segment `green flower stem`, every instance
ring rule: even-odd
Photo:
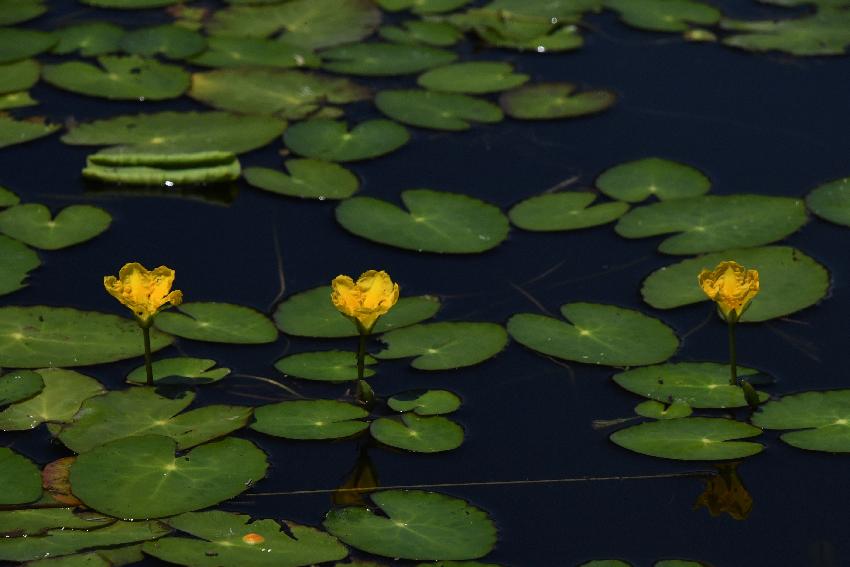
[[[737,370],[736,341],[735,338],[735,325],[736,321],[731,318],[728,322],[729,345],[730,367],[730,385],[738,385]]]
[[[359,339],[357,355],[357,374],[358,378],[357,385],[357,399],[362,406],[370,408],[374,402],[374,393],[371,387],[364,379],[365,369],[366,343],[371,330],[364,327],[358,323],[357,326],[359,333]]]
[[[152,360],[150,336],[150,325],[141,324],[143,334],[144,344],[144,348],[145,366],[148,386],[153,386],[154,382],[152,366]]]

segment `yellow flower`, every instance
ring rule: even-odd
[[[759,279],[757,270],[748,270],[734,261],[722,261],[713,271],[705,269],[700,273],[698,278],[699,284],[706,295],[717,304],[725,319],[733,322],[737,321],[759,291]]]
[[[355,283],[350,276],[340,275],[332,281],[332,288],[331,299],[335,307],[346,316],[355,320],[360,327],[367,332],[371,330],[378,318],[388,312],[391,307],[397,302],[399,295],[399,288],[384,271],[369,270],[361,275]]]
[[[175,275],[175,271],[163,265],[150,271],[140,264],[135,262],[125,264],[120,270],[118,278],[114,276],[105,276],[103,281],[105,290],[134,312],[141,324],[149,325],[153,316],[169,304],[176,306],[182,302],[182,292],[178,290],[171,291]]]

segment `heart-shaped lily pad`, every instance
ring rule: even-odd
[[[605,7],[617,11],[623,22],[635,28],[652,31],[671,32],[680,32],[688,30],[692,24],[703,25],[712,25],[718,22],[722,16],[721,12],[712,5],[694,0],[604,0]]]
[[[370,433],[378,441],[389,446],[409,451],[423,453],[433,453],[454,450],[462,444],[464,436],[463,430],[458,424],[451,420],[440,416],[432,416],[422,417],[408,413],[395,417],[383,417],[373,421],[370,427]]]
[[[0,148],[32,141],[51,134],[61,128],[61,125],[48,123],[42,118],[34,118],[23,120],[16,120],[8,116],[0,115]]]
[[[168,562],[193,567],[212,567],[216,565],[224,565],[260,567],[301,567],[342,559],[348,555],[348,549],[334,537],[317,529],[289,522],[283,527],[274,520],[251,520],[250,516],[214,510],[205,512],[187,513],[167,520],[168,524],[180,531],[202,539],[191,539],[183,537],[170,537],[147,543],[144,548],[145,553]],[[249,533],[260,542],[245,538]]]
[[[359,180],[352,172],[335,163],[311,159],[292,159],[285,162],[289,175],[277,170],[259,167],[247,168],[243,173],[246,182],[255,187],[274,193],[295,197],[319,199],[345,199],[354,194],[359,188]]]
[[[183,27],[175,25],[160,25],[138,28],[124,34],[120,41],[120,48],[127,53],[149,57],[160,55],[170,59],[184,59],[198,54],[206,48],[206,41],[201,34]]]
[[[703,173],[691,166],[665,159],[652,157],[619,164],[603,172],[596,180],[595,184],[604,193],[613,198],[632,203],[640,202],[653,195],[662,200],[669,200],[700,196],[709,191],[711,182]]]
[[[375,104],[381,112],[397,121],[415,126],[440,130],[458,131],[470,129],[470,122],[495,123],[503,120],[503,114],[499,107],[490,102],[463,94],[434,92],[425,90],[413,89],[409,90],[387,90],[379,92],[375,98]]]
[[[457,59],[457,55],[451,51],[428,46],[381,43],[361,43],[332,48],[320,53],[325,60],[322,68],[333,72],[365,76],[388,76],[412,74],[451,63]]]
[[[472,0],[377,0],[377,4],[383,9],[387,11],[394,12],[408,9],[418,14],[434,14],[452,11],[457,9],[469,3]]]
[[[827,183],[816,188],[809,193],[806,198],[806,204],[811,211],[818,216],[831,222],[845,226],[850,226],[850,178],[844,178]]]
[[[508,237],[509,225],[508,220],[496,206],[465,195],[422,189],[402,191],[401,199],[409,213],[392,203],[368,197],[355,197],[342,202],[336,209],[336,220],[350,232],[367,239],[397,247],[421,252],[452,253],[458,254],[483,252],[497,246]]]
[[[40,204],[20,204],[0,212],[0,231],[11,237],[37,248],[48,250],[56,250],[84,242],[93,238],[106,230],[109,226],[113,218],[103,209],[87,205],[72,205],[64,209],[53,219],[48,208]]]
[[[310,49],[293,46],[283,42],[269,39],[248,37],[233,37],[213,36],[208,38],[207,50],[191,59],[190,62],[199,66],[225,68],[254,66],[280,68],[317,67],[322,61]]]
[[[0,505],[18,505],[35,501],[42,495],[41,474],[37,466],[28,459],[5,447],[0,447],[0,482],[4,488],[0,493]],[[2,545],[3,538],[0,538],[0,547]],[[0,556],[2,556],[2,546],[0,548]]]
[[[850,453],[850,390],[835,390],[822,392],[812,391],[786,396],[777,401],[771,401],[764,405],[761,410],[753,415],[752,423],[760,428],[778,430],[798,430],[782,433],[781,439],[792,446],[803,449],[836,453]]]
[[[357,380],[357,357],[355,352],[334,350],[335,351],[308,352],[291,355],[278,360],[275,364],[275,368],[285,375],[308,380],[332,382],[341,382]],[[364,377],[374,376],[375,371],[364,367]],[[376,362],[374,358],[367,355],[365,362],[367,366]]]
[[[126,32],[121,27],[112,23],[94,21],[96,22],[83,22],[58,29],[54,32],[60,39],[51,52],[55,54],[69,54],[78,51],[80,55],[87,57],[94,57],[117,52],[120,48],[120,42]]]
[[[42,31],[10,27],[1,27],[0,32],[0,64],[23,60],[32,57],[49,49],[59,40],[54,34]]]
[[[43,0],[0,0],[0,26],[4,26],[23,22],[37,17],[47,11],[47,7],[44,5]]]
[[[397,26],[382,26],[379,31],[381,37],[391,42],[402,44],[423,44],[438,47],[451,47],[463,38],[463,33],[450,23],[443,21],[415,20],[408,20]]]
[[[369,424],[361,420],[369,415],[363,408],[349,403],[331,400],[311,400],[307,401],[289,401],[257,407],[254,413],[255,421],[250,427],[255,430],[278,437],[311,440],[340,438],[349,437],[366,429]]]
[[[0,533],[4,537],[11,537],[39,535],[53,528],[78,529],[96,529],[113,523],[117,520],[98,514],[86,513],[76,514],[73,508],[31,508],[27,509],[6,510],[0,511]]]
[[[457,410],[461,404],[461,399],[453,393],[445,390],[427,390],[406,392],[394,395],[387,400],[388,406],[396,412],[407,412],[412,411],[418,415],[424,416],[448,414]]]
[[[496,544],[496,528],[486,513],[462,500],[441,494],[422,491],[390,490],[371,494],[370,498],[384,515],[377,515],[372,507],[347,507],[330,511],[323,522],[326,529],[347,544],[361,550],[386,557],[421,560],[474,559],[486,555]]]
[[[4,295],[20,289],[27,285],[26,281],[27,275],[41,264],[38,255],[28,247],[16,240],[0,234],[0,295]]]
[[[17,62],[0,65],[0,94],[13,93],[27,90],[37,83],[40,75],[40,67],[37,61],[30,59],[27,59]]]
[[[640,416],[658,420],[673,419],[681,418],[690,416],[694,410],[685,402],[681,400],[674,401],[668,405],[654,400],[647,400],[635,406],[635,413]]]
[[[410,135],[403,126],[388,120],[371,120],[360,123],[349,131],[346,122],[327,120],[312,120],[296,124],[287,130],[284,136],[285,145],[294,152],[303,156],[327,161],[342,162],[362,160],[377,157],[394,151],[408,142]]]
[[[179,312],[165,312],[158,315],[155,320],[155,325],[161,330],[180,337],[202,341],[241,344],[259,344],[273,342],[277,339],[277,330],[271,320],[261,313],[248,307],[224,303],[207,302],[183,303],[177,308]]]
[[[153,362],[152,369],[155,383],[159,385],[200,385],[218,382],[230,374],[230,368],[213,368],[216,364],[215,360],[186,357],[176,357],[157,360]],[[132,371],[127,377],[127,382],[137,384],[145,384],[147,380],[145,366],[140,366]]]
[[[240,494],[265,476],[267,465],[266,455],[249,441],[230,437],[200,446],[180,457],[175,456],[176,441],[156,434],[122,439],[105,444],[79,456],[72,468],[70,478],[75,495],[88,506],[98,511],[115,517],[139,519],[170,516],[211,506]]]
[[[417,80],[419,85],[429,90],[455,93],[480,94],[498,92],[515,88],[520,86],[528,81],[530,77],[524,74],[514,72],[513,66],[505,62],[483,61],[456,63],[430,70],[421,75]]]
[[[27,399],[41,392],[44,387],[44,384],[40,374],[32,371],[24,370],[9,372],[0,377],[0,407]]]
[[[442,322],[416,325],[386,333],[379,339],[386,345],[385,349],[374,355],[378,359],[392,359],[416,357],[411,364],[414,368],[422,370],[442,370],[470,366],[484,361],[498,354],[507,344],[507,334],[503,326],[492,323]]]
[[[104,388],[98,381],[73,371],[59,368],[44,368],[36,371],[42,378],[44,387],[37,395],[11,405],[0,413],[0,430],[11,431],[32,429],[45,422],[58,423],[70,421],[78,411],[85,400],[104,393]]]
[[[642,238],[673,233],[679,234],[666,238],[659,246],[659,251],[668,254],[694,254],[724,250],[734,246],[741,247],[759,246],[783,239],[804,225],[808,219],[803,201],[798,199],[757,195],[731,195],[727,196],[705,196],[659,202],[633,209],[621,218],[615,228],[617,233],[626,238]]]
[[[620,446],[638,453],[656,457],[679,460],[720,460],[737,459],[757,454],[765,448],[762,444],[738,440],[757,436],[761,434],[761,430],[748,424],[730,419],[695,417],[682,418],[649,422],[619,430],[610,436],[611,441]]]
[[[544,354],[571,361],[612,366],[635,366],[652,364],[665,361],[673,355],[679,346],[679,342],[673,330],[659,320],[633,310],[607,305],[584,303],[572,303],[561,306],[561,313],[570,323],[537,314],[523,313],[515,315],[507,322],[508,333],[517,341],[527,347]]]
[[[499,100],[500,104],[507,115],[517,119],[530,120],[541,120],[571,118],[601,112],[613,105],[616,100],[616,95],[609,91],[601,90],[576,92],[576,86],[570,83],[542,83],[523,86],[506,92],[501,95]]]
[[[822,9],[810,15],[791,19],[745,21],[725,19],[720,22],[723,28],[737,33],[723,38],[723,44],[751,51],[762,52],[776,50],[800,56],[844,55],[850,43],[850,13],[845,9]]]
[[[358,332],[354,323],[339,312],[331,302],[331,286],[323,286],[292,295],[279,305],[274,314],[274,319],[279,329],[288,335],[332,338],[357,336]],[[379,318],[372,331],[373,335],[418,323],[432,317],[440,310],[440,302],[437,297],[426,296],[401,297],[388,313]]]
[[[597,197],[591,192],[562,192],[531,197],[515,205],[508,213],[513,225],[526,230],[537,231],[560,231],[581,229],[609,223],[619,218],[629,210],[629,204],[621,202],[608,202],[590,206]]]
[[[652,273],[644,282],[641,291],[645,301],[656,308],[667,309],[709,300],[697,284],[696,275],[703,269],[711,269],[723,260],[734,260],[749,268],[758,270],[763,286],[741,318],[741,322],[759,322],[787,315],[813,305],[825,296],[829,288],[829,273],[821,264],[794,248],[783,246],[753,248],[729,250],[685,260]]]
[[[238,180],[241,173],[241,164],[232,152],[218,151],[210,151],[186,153],[175,153],[161,150],[157,152],[143,150],[139,151],[121,149],[102,151],[87,157],[86,166],[82,171],[83,177],[107,183],[125,185],[144,185],[163,186],[171,188],[177,185],[208,185]]]

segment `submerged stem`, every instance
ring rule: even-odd
[[[731,319],[728,321],[729,339],[730,372],[730,385],[738,385],[737,372],[736,339],[735,341],[735,321]]]
[[[150,338],[150,325],[141,325],[144,342],[144,353],[147,382],[147,386],[153,386],[154,384],[152,365],[151,345]]]
[[[371,408],[374,401],[374,393],[371,386],[364,380],[365,370],[366,343],[371,330],[364,327],[358,323],[359,338],[357,356],[357,381],[356,394],[358,402],[366,408]]]

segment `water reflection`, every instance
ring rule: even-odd
[[[753,505],[753,499],[742,482],[737,471],[740,461],[729,463],[720,463],[713,465],[718,470],[718,474],[705,478],[705,489],[698,497],[694,504],[694,510],[705,506],[711,515],[715,517],[725,513],[737,520],[744,520],[750,515]]]
[[[369,456],[367,447],[361,446],[359,455],[355,464],[340,487],[332,495],[333,505],[337,507],[352,506],[360,506],[365,507],[369,505],[366,496],[379,486],[377,473]]]
[[[97,197],[144,197],[177,198],[203,202],[214,205],[227,206],[231,205],[238,195],[239,189],[237,183],[225,183],[206,185],[185,185],[168,187],[117,185],[85,181],[85,195]]]

